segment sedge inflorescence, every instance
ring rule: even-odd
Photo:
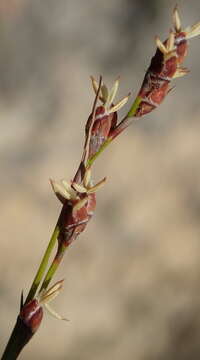
[[[32,333],[36,331],[40,324],[43,316],[43,306],[47,307],[53,315],[60,319],[64,319],[49,308],[48,302],[58,295],[63,285],[63,280],[59,281],[52,287],[47,290],[46,289],[54,273],[64,254],[65,249],[76,239],[78,235],[84,231],[96,208],[96,191],[105,183],[106,177],[94,185],[92,180],[91,169],[94,160],[108,144],[124,130],[135,118],[139,118],[157,108],[162,102],[171,89],[171,81],[187,74],[189,70],[182,66],[188,50],[188,40],[200,34],[200,22],[183,30],[177,6],[173,11],[173,29],[170,30],[168,38],[163,42],[156,36],[156,43],[157,49],[146,72],[144,79],[135,101],[128,112],[122,120],[118,122],[118,112],[128,101],[130,94],[124,97],[119,101],[114,104],[119,85],[119,78],[115,81],[110,91],[101,78],[98,83],[93,76],[91,77],[92,85],[96,95],[94,102],[92,111],[86,123],[85,130],[85,140],[82,158],[76,174],[73,180],[69,181],[65,180],[58,182],[54,180],[50,180],[54,192],[59,200],[62,204],[62,209],[57,224],[58,232],[57,239],[57,251],[38,295],[32,297],[32,291],[30,301],[23,304],[19,315],[24,324],[31,329]],[[35,295],[38,285],[34,289],[33,294]]]

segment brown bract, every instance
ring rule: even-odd
[[[34,334],[38,329],[41,323],[43,316],[43,310],[38,300],[39,299],[33,299],[33,300],[23,306],[20,312],[20,314],[19,316],[22,321],[26,327],[27,327],[31,334]]]

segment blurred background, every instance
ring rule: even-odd
[[[22,353],[20,359],[34,359],[107,360],[112,357],[116,360],[183,360],[200,358],[200,169],[199,165],[200,145],[200,95],[199,91],[200,73],[200,37],[191,41],[189,53],[185,64],[191,71],[188,76],[174,82],[175,88],[158,109],[134,124],[104,153],[95,165],[95,181],[106,175],[108,179],[104,188],[99,191],[97,211],[87,229],[68,251],[64,262],[56,275],[55,280],[65,278],[65,289],[52,305],[60,313],[68,318],[71,322],[59,322],[47,314],[38,332]],[[73,177],[82,152],[84,126],[91,109],[94,97],[88,76],[102,74],[105,82],[110,86],[119,74],[121,78],[120,98],[131,90],[133,99],[140,87],[144,74],[155,51],[154,36],[159,35],[164,41],[171,25],[171,15],[175,2],[168,0],[103,0],[99,1],[63,0],[0,0],[0,123],[1,219],[0,284],[1,352],[5,346],[15,321],[18,310],[21,290],[28,291],[59,214],[60,206],[49,185],[49,177],[57,179]],[[181,0],[179,4],[184,27],[200,21],[200,0]]]

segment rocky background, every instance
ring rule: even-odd
[[[191,74],[174,82],[175,87],[159,109],[134,124],[104,153],[95,166],[95,179],[107,176],[107,184],[98,194],[98,206],[95,216],[84,233],[69,250],[63,264],[60,268],[55,279],[65,278],[65,289],[52,305],[56,310],[68,318],[70,322],[58,322],[47,314],[39,331],[23,352],[20,359],[121,360],[196,360],[200,358],[200,170],[199,162],[200,148],[200,37],[190,42],[190,51],[185,65],[191,69]],[[0,7],[0,192],[1,204],[0,287],[1,351],[5,347],[18,311],[21,290],[28,291],[41,257],[50,237],[61,207],[51,190],[48,179],[72,178],[82,153],[84,127],[94,99],[88,76],[102,74],[106,82],[111,86],[116,76],[121,75],[120,97],[132,90],[132,100],[137,92],[155,49],[154,36],[159,34],[163,40],[171,26],[171,13],[175,2],[167,0],[72,0],[0,0]],[[179,1],[184,27],[200,20],[200,0]]]

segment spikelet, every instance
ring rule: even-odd
[[[187,54],[188,48],[188,39],[200,35],[200,22],[182,31],[181,22],[177,6],[173,10],[173,30],[170,30],[169,36],[166,41],[162,42],[158,36],[155,40],[157,48],[156,52],[146,73],[140,90],[138,95],[142,100],[134,116],[136,117],[140,117],[150,112],[160,105],[171,89],[171,81],[172,79],[181,77],[187,74],[189,70],[181,66]]]

